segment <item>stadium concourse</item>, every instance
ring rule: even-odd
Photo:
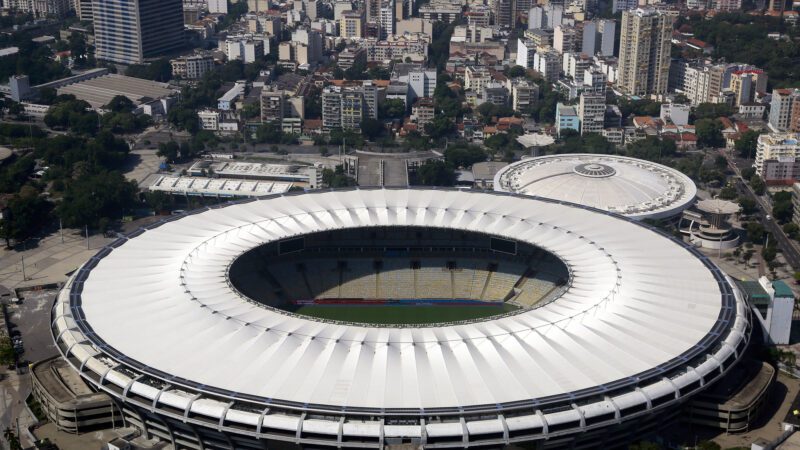
[[[743,354],[752,329],[744,300],[732,281],[697,251],[634,220],[583,206],[504,193],[451,190],[374,188],[281,195],[206,208],[147,227],[111,243],[76,272],[62,290],[52,310],[52,334],[64,358],[89,384],[114,398],[127,424],[182,448],[378,448],[402,443],[442,449],[469,446],[498,448],[513,442],[531,442],[534,448],[608,448],[624,445],[676,417],[682,404],[724,376]]]

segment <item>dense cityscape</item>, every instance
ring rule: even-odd
[[[47,449],[481,448],[492,449],[800,449],[800,442],[800,148],[800,2],[765,0],[0,0],[0,358],[0,449]]]

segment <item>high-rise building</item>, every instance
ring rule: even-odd
[[[598,37],[598,44],[595,52],[603,56],[613,56],[614,52],[615,36],[616,23],[614,20],[607,19],[603,20],[599,20],[597,29]]]
[[[733,94],[734,106],[749,103],[754,101],[756,92],[765,92],[767,85],[767,74],[762,70],[738,70],[731,74],[729,89]]]
[[[364,5],[366,20],[368,22],[379,22],[381,13],[380,12],[382,0],[365,0]]]
[[[639,5],[638,0],[613,0],[612,5],[612,13],[616,13],[622,11],[627,11],[636,9]]]
[[[364,36],[364,19],[363,14],[357,11],[346,11],[341,14],[339,33],[340,37],[351,39],[354,38],[360,38]]]
[[[800,113],[793,121],[793,112],[799,109],[794,106],[800,104],[800,90],[794,89],[773,89],[768,120],[770,130],[777,132],[783,132],[793,128],[794,123],[800,121]]]
[[[307,47],[307,61],[297,61],[301,64],[313,64],[321,61],[323,49],[322,37],[320,33],[316,31],[304,28],[298,28],[292,33],[291,38],[293,44],[304,45]]]
[[[321,97],[323,130],[327,132],[335,128],[349,129],[359,131],[362,119],[369,117],[376,120],[378,109],[378,88],[368,79],[360,85],[342,86],[329,86],[324,89]]]
[[[515,23],[514,10],[514,0],[494,0],[494,11],[495,25],[509,27],[513,27]]]
[[[74,0],[74,8],[76,12],[76,16],[82,21],[88,22],[93,21],[92,4],[92,0]]]
[[[8,9],[15,12],[28,13],[40,18],[50,17],[55,18],[62,18],[69,12],[71,5],[69,0],[6,0],[3,5]]]
[[[339,22],[342,18],[343,13],[349,11],[353,11],[353,4],[349,1],[345,1],[339,0],[334,3],[333,7],[334,15],[334,20]]]
[[[741,9],[742,5],[742,0],[711,0],[711,8],[718,11],[737,11]]]
[[[663,11],[650,8],[640,8],[633,11],[625,11],[622,15],[622,20],[619,59],[619,75],[618,86],[625,94],[643,96],[662,94],[667,92],[669,75],[672,25],[676,15],[669,11]]]
[[[381,2],[380,15],[380,38],[385,39],[389,36],[394,35],[396,31],[395,27],[396,22],[396,18],[395,14],[396,10],[395,5],[396,0],[384,0]]]
[[[606,93],[607,76],[600,70],[594,67],[583,71],[583,84],[585,93],[592,93],[605,95]]]
[[[536,47],[531,40],[519,38],[517,46],[517,55],[516,64],[525,68],[533,68],[533,62],[534,56],[536,52]]]
[[[419,97],[433,97],[437,82],[436,70],[430,69],[422,69],[418,70],[412,70],[408,72],[408,81],[410,102]]]
[[[192,80],[202,78],[204,74],[213,69],[214,65],[214,58],[210,55],[195,55],[191,56],[185,56],[171,60],[172,72],[173,76],[177,76],[186,79]]]
[[[579,51],[593,57],[597,51],[598,43],[598,23],[595,21],[585,21],[580,24],[582,28],[580,46]]]
[[[544,7],[544,15],[545,17],[544,28],[549,29],[553,29],[557,26],[563,24],[564,9],[563,5],[556,4],[551,2]]]
[[[574,26],[560,25],[556,25],[554,29],[553,48],[561,54],[574,52],[578,49],[579,43],[577,39],[578,35],[577,31]]]
[[[562,58],[556,50],[550,47],[539,48],[534,56],[534,69],[538,72],[549,82],[553,82],[557,80],[562,68]]]
[[[213,13],[228,14],[228,7],[227,0],[207,0],[207,6],[209,13]]]
[[[183,9],[182,0],[94,0],[92,4],[95,35],[96,59],[125,64],[141,64],[145,59],[163,54],[178,49],[184,45]]]
[[[602,94],[587,93],[585,92],[580,95],[578,114],[580,120],[581,134],[595,133],[600,134],[604,127],[604,122],[606,106],[606,96]]]
[[[800,136],[796,133],[769,133],[758,136],[756,155],[753,166],[760,177],[769,184],[792,184],[800,179]]]

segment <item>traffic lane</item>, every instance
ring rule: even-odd
[[[23,293],[23,299],[20,304],[9,307],[11,323],[15,325],[23,340],[23,347],[25,351],[21,358],[23,360],[34,362],[49,358],[58,354],[50,330],[50,309],[57,294],[56,290],[43,290],[39,291],[30,291]]]

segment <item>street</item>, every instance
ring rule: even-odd
[[[762,225],[773,237],[781,250],[786,261],[795,270],[800,270],[800,250],[795,242],[786,236],[780,225],[773,220],[766,218],[771,216],[771,207],[765,199],[757,195],[746,181],[742,178],[740,169],[737,165],[735,160],[722,149],[719,153],[726,157],[729,167],[733,170],[736,175],[737,181],[737,191],[754,200],[759,210],[759,220]]]

